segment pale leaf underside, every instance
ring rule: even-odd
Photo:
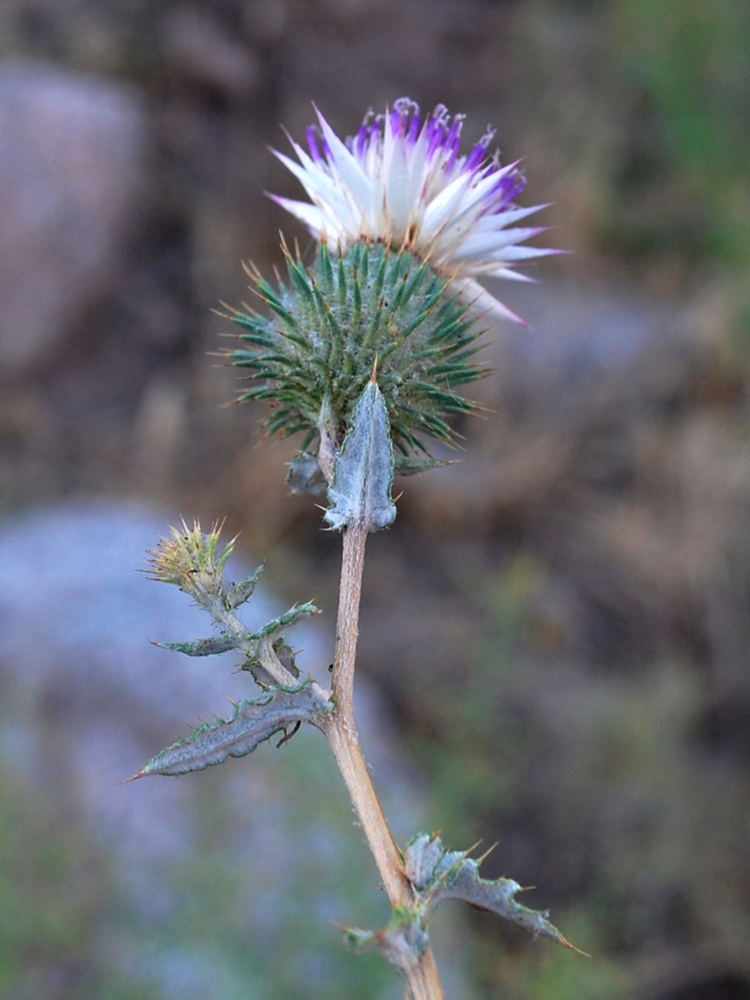
[[[297,689],[272,689],[269,694],[256,700],[236,702],[233,718],[203,724],[185,738],[168,747],[149,761],[134,778],[139,778],[154,774],[175,776],[201,770],[213,765],[222,763],[229,757],[242,757],[252,752],[262,742],[302,721],[319,726],[321,719],[333,710],[328,693],[314,682],[307,681]]]
[[[354,410],[351,427],[336,458],[333,481],[328,491],[332,505],[324,517],[334,529],[340,529],[347,525],[359,523],[374,531],[390,525],[396,516],[396,509],[391,499],[391,488],[394,472],[394,462],[387,411],[383,397],[376,382],[371,381],[364,390]]]

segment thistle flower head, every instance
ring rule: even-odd
[[[377,487],[371,531],[391,522],[394,512],[388,479],[392,472],[410,473],[439,464],[429,453],[427,438],[448,442],[453,439],[452,418],[478,408],[463,396],[464,387],[484,373],[476,363],[479,314],[494,313],[523,322],[481,288],[475,276],[524,278],[513,269],[516,263],[555,252],[518,245],[543,230],[511,226],[543,206],[520,208],[513,203],[525,183],[515,164],[501,165],[498,152],[489,152],[495,133],[490,130],[468,153],[460,154],[463,116],[450,116],[442,105],[423,118],[416,103],[404,98],[382,116],[367,115],[357,135],[342,142],[318,112],[319,126],[308,130],[308,151],[290,139],[299,162],[276,153],[304,186],[313,203],[275,199],[305,223],[319,243],[314,261],[308,265],[284,247],[288,276],[274,288],[253,272],[254,288],[267,307],[267,315],[230,309],[229,318],[242,328],[243,347],[228,354],[233,364],[247,369],[254,383],[239,399],[266,399],[275,410],[266,424],[270,432],[305,435],[287,482],[294,491],[320,492],[329,484],[329,523],[339,528]],[[356,497],[349,484],[365,484]]]
[[[307,128],[308,151],[289,137],[299,163],[279,152],[274,153],[302,183],[313,204],[272,195],[279,204],[302,221],[317,240],[326,240],[344,250],[359,239],[380,240],[392,247],[406,249],[451,279],[456,290],[468,301],[476,301],[482,309],[522,323],[517,316],[486,293],[475,280],[476,276],[529,280],[515,270],[516,264],[557,251],[518,245],[545,229],[512,225],[546,206],[518,207],[514,202],[526,184],[515,163],[501,165],[498,151],[490,151],[496,133],[490,128],[468,153],[460,154],[463,115],[450,116],[442,104],[430,114],[421,117],[418,104],[403,97],[381,116],[369,112],[356,135],[342,142],[317,108],[318,126]]]

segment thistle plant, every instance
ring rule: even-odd
[[[485,881],[467,851],[446,849],[436,834],[418,833],[405,845],[396,845],[381,809],[360,748],[352,707],[362,574],[368,534],[391,525],[398,510],[391,494],[394,474],[417,474],[442,463],[430,450],[435,442],[453,442],[452,418],[478,409],[462,392],[484,372],[476,357],[487,317],[523,322],[477,283],[478,276],[525,280],[515,265],[556,251],[521,246],[541,228],[513,228],[515,223],[545,206],[519,207],[514,201],[525,185],[516,164],[501,165],[491,130],[465,155],[460,151],[463,116],[451,117],[441,105],[423,119],[416,104],[404,98],[382,116],[368,114],[355,137],[340,141],[321,114],[307,134],[307,150],[290,139],[297,160],[275,153],[303,185],[311,202],[274,199],[305,224],[317,242],[314,260],[308,265],[282,242],[287,276],[275,286],[250,269],[261,311],[229,309],[227,315],[239,329],[239,345],[227,357],[249,377],[240,400],[266,400],[273,409],[266,423],[269,433],[300,436],[300,445],[286,480],[293,491],[328,495],[324,523],[343,537],[340,595],[330,689],[300,674],[287,635],[301,619],[319,612],[312,604],[300,604],[253,633],[243,625],[238,611],[252,596],[261,570],[235,586],[226,582],[224,570],[235,541],[221,546],[217,527],[205,534],[198,524],[173,530],[152,554],[153,578],[179,586],[211,617],[215,630],[211,637],[168,646],[187,656],[206,656],[234,649],[262,694],[236,704],[231,718],[203,725],[153,758],[135,777],[184,774],[245,755],[276,734],[288,741],[303,722],[318,728],[327,739],[359,819],[393,912],[386,926],[378,930],[344,929],[351,946],[378,950],[406,979],[413,1000],[436,1000],[443,995],[429,939],[430,920],[442,900],[456,898],[492,912],[534,934],[573,948],[543,914],[518,903],[519,884],[509,878]]]

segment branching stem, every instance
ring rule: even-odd
[[[241,640],[240,647],[246,654],[251,647],[248,647],[249,633],[233,610],[228,609],[220,596],[214,595],[211,600],[207,599],[203,605],[212,616],[217,624],[226,632]],[[275,683],[283,687],[293,687],[299,683],[296,677],[283,666],[269,640],[260,645],[259,655],[262,665]]]
[[[360,523],[353,523],[344,529],[342,566],[332,684],[336,708],[326,726],[326,734],[379,872],[384,888],[392,907],[411,907],[414,902],[412,891],[404,872],[401,856],[390,831],[373,787],[359,743],[353,712],[353,687],[362,579],[368,528]],[[421,956],[417,964],[406,971],[413,1000],[443,1000],[443,993],[432,951],[428,948]]]

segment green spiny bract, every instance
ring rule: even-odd
[[[476,404],[458,395],[464,385],[482,376],[484,370],[473,361],[478,348],[474,316],[447,288],[449,282],[409,252],[394,250],[381,243],[358,242],[343,253],[332,253],[323,241],[319,246],[316,260],[309,269],[285,250],[289,282],[276,290],[259,276],[254,277],[256,290],[273,315],[268,318],[257,313],[232,311],[230,318],[245,331],[239,337],[249,346],[228,353],[232,364],[248,369],[257,384],[240,395],[240,401],[265,399],[276,409],[266,424],[269,433],[304,434],[300,451],[316,453],[322,432],[339,448],[356,404],[376,368],[377,383],[385,399],[393,444],[403,458],[396,463],[399,471],[414,471],[431,465],[408,459],[415,454],[430,455],[423,437],[449,442],[453,436],[449,418],[476,410]]]

